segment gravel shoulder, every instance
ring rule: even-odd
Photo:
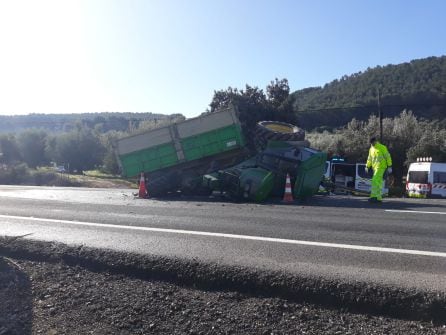
[[[0,334],[177,334],[377,334],[446,334],[446,329],[426,322],[407,321],[320,308],[311,304],[291,302],[283,299],[254,297],[234,292],[216,292],[187,288],[163,282],[136,279],[104,272],[93,272],[77,266],[73,267],[58,263],[37,262],[18,260],[2,260],[0,299],[10,307],[1,311]]]
[[[133,263],[136,256],[111,254],[103,250],[77,250],[77,259],[73,257],[74,250],[70,247],[57,244],[3,240],[0,246],[0,334],[206,334],[446,334],[445,323],[404,319],[358,312],[353,305],[334,308],[283,296],[276,296],[256,290],[232,290],[208,278],[208,288],[198,279],[206,273],[198,266],[194,268],[197,284],[187,278],[183,282],[176,277],[174,281],[166,271],[169,266],[174,271],[173,262],[161,272],[162,264],[139,259],[141,271],[126,271],[122,262]],[[92,262],[92,253],[104,262]],[[208,267],[207,277],[211,275]],[[120,267],[112,266],[120,263]]]

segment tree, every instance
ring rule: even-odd
[[[401,183],[403,176],[406,174],[409,163],[416,161],[416,157],[432,157],[434,161],[446,161],[446,129],[441,126],[441,122],[437,121],[428,122],[418,120],[411,111],[402,111],[399,116],[392,118],[385,118],[383,121],[383,141],[388,147],[392,157],[394,178],[396,183]],[[333,155],[338,155],[346,157],[351,162],[365,162],[368,154],[370,136],[379,134],[379,119],[375,116],[371,116],[367,122],[357,120],[353,119],[344,129],[340,129],[333,133],[312,133],[307,136],[312,146]]]
[[[81,127],[73,131],[56,136],[49,140],[47,151],[51,151],[51,158],[60,164],[65,164],[69,168],[70,172],[75,170],[79,172],[86,170],[95,168],[102,164],[103,158],[106,150],[97,137],[93,134],[91,130],[87,129]]]
[[[115,143],[119,138],[123,136],[123,132],[110,131],[100,136],[100,140],[105,150],[104,156],[102,164],[102,168],[105,172],[113,174],[118,174],[120,168],[118,163],[116,154],[115,149]]]
[[[267,86],[268,94],[266,95],[262,90],[255,86],[245,85],[245,89],[241,90],[230,87],[226,90],[216,91],[210,104],[210,112],[214,112],[220,109],[231,105],[235,107],[249,148],[254,150],[254,134],[257,122],[265,120],[281,121],[285,122],[294,123],[295,118],[292,99],[289,99],[289,89],[287,79],[278,80],[277,78]]]
[[[267,88],[266,87],[268,101],[274,106],[272,107],[278,108],[288,99],[290,91],[288,80],[284,78],[284,79],[279,80],[275,77],[275,81],[271,81]]]
[[[11,134],[4,134],[0,135],[0,151],[1,153],[0,158],[0,162],[7,164],[12,164],[21,161],[21,157],[19,148],[18,147],[15,135]]]
[[[407,169],[407,157],[409,150],[417,144],[423,133],[424,123],[419,121],[413,114],[412,112],[403,111],[401,114],[393,119],[385,119],[384,125],[384,138],[392,157],[394,167],[396,167],[393,171],[396,180],[399,182],[406,173]]]
[[[411,162],[415,162],[418,157],[432,157],[434,162],[446,162],[446,129],[441,127],[438,121],[434,121],[426,124],[423,128],[423,132],[416,144],[409,149],[407,153],[407,159],[405,163],[407,165]]]
[[[45,151],[47,134],[44,130],[30,129],[19,134],[17,140],[18,147],[20,150],[21,156],[23,160],[29,167],[34,168],[40,165],[47,165],[49,161],[45,153]]]
[[[210,104],[209,103],[210,109],[208,112],[215,112],[221,109],[221,108],[225,108],[229,106],[230,104],[234,104],[237,105],[237,101],[239,96],[240,96],[240,92],[235,88],[234,90],[232,87],[228,87],[228,89],[224,90],[214,91],[214,95]]]

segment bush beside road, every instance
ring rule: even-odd
[[[9,185],[54,186],[103,188],[136,188],[136,183],[125,180],[112,175],[101,173],[97,171],[90,171],[80,174],[72,174],[52,168],[45,168],[31,169],[23,165],[13,166],[15,167],[7,167],[4,169],[0,169],[0,184]]]

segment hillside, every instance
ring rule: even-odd
[[[122,131],[127,131],[138,128],[140,123],[144,121],[160,121],[174,118],[179,115],[168,115],[148,113],[113,113],[105,112],[103,113],[62,114],[37,114],[6,116],[0,116],[0,133],[12,132],[19,132],[26,129],[33,128],[43,129],[52,132],[65,132],[70,131],[76,128],[78,124],[92,129],[95,128],[103,132],[111,130]]]
[[[378,66],[374,68],[369,68],[364,72],[357,73],[337,79],[321,87],[315,87],[303,89],[290,94],[294,101],[294,109],[297,113],[300,126],[306,129],[312,129],[318,127],[337,127],[345,125],[354,117],[361,120],[366,120],[373,113],[377,113],[378,89],[380,93],[380,103],[385,117],[393,117],[397,115],[404,109],[412,110],[416,116],[432,120],[435,119],[444,120],[446,115],[446,56],[415,60],[405,63],[396,65]]]

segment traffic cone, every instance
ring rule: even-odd
[[[139,188],[139,197],[142,198],[146,198],[148,194],[147,189],[146,191],[145,180],[144,174],[142,171],[141,174]]]
[[[285,203],[293,202],[294,201],[292,193],[291,183],[289,174],[287,173],[285,189],[283,200],[284,204]]]

